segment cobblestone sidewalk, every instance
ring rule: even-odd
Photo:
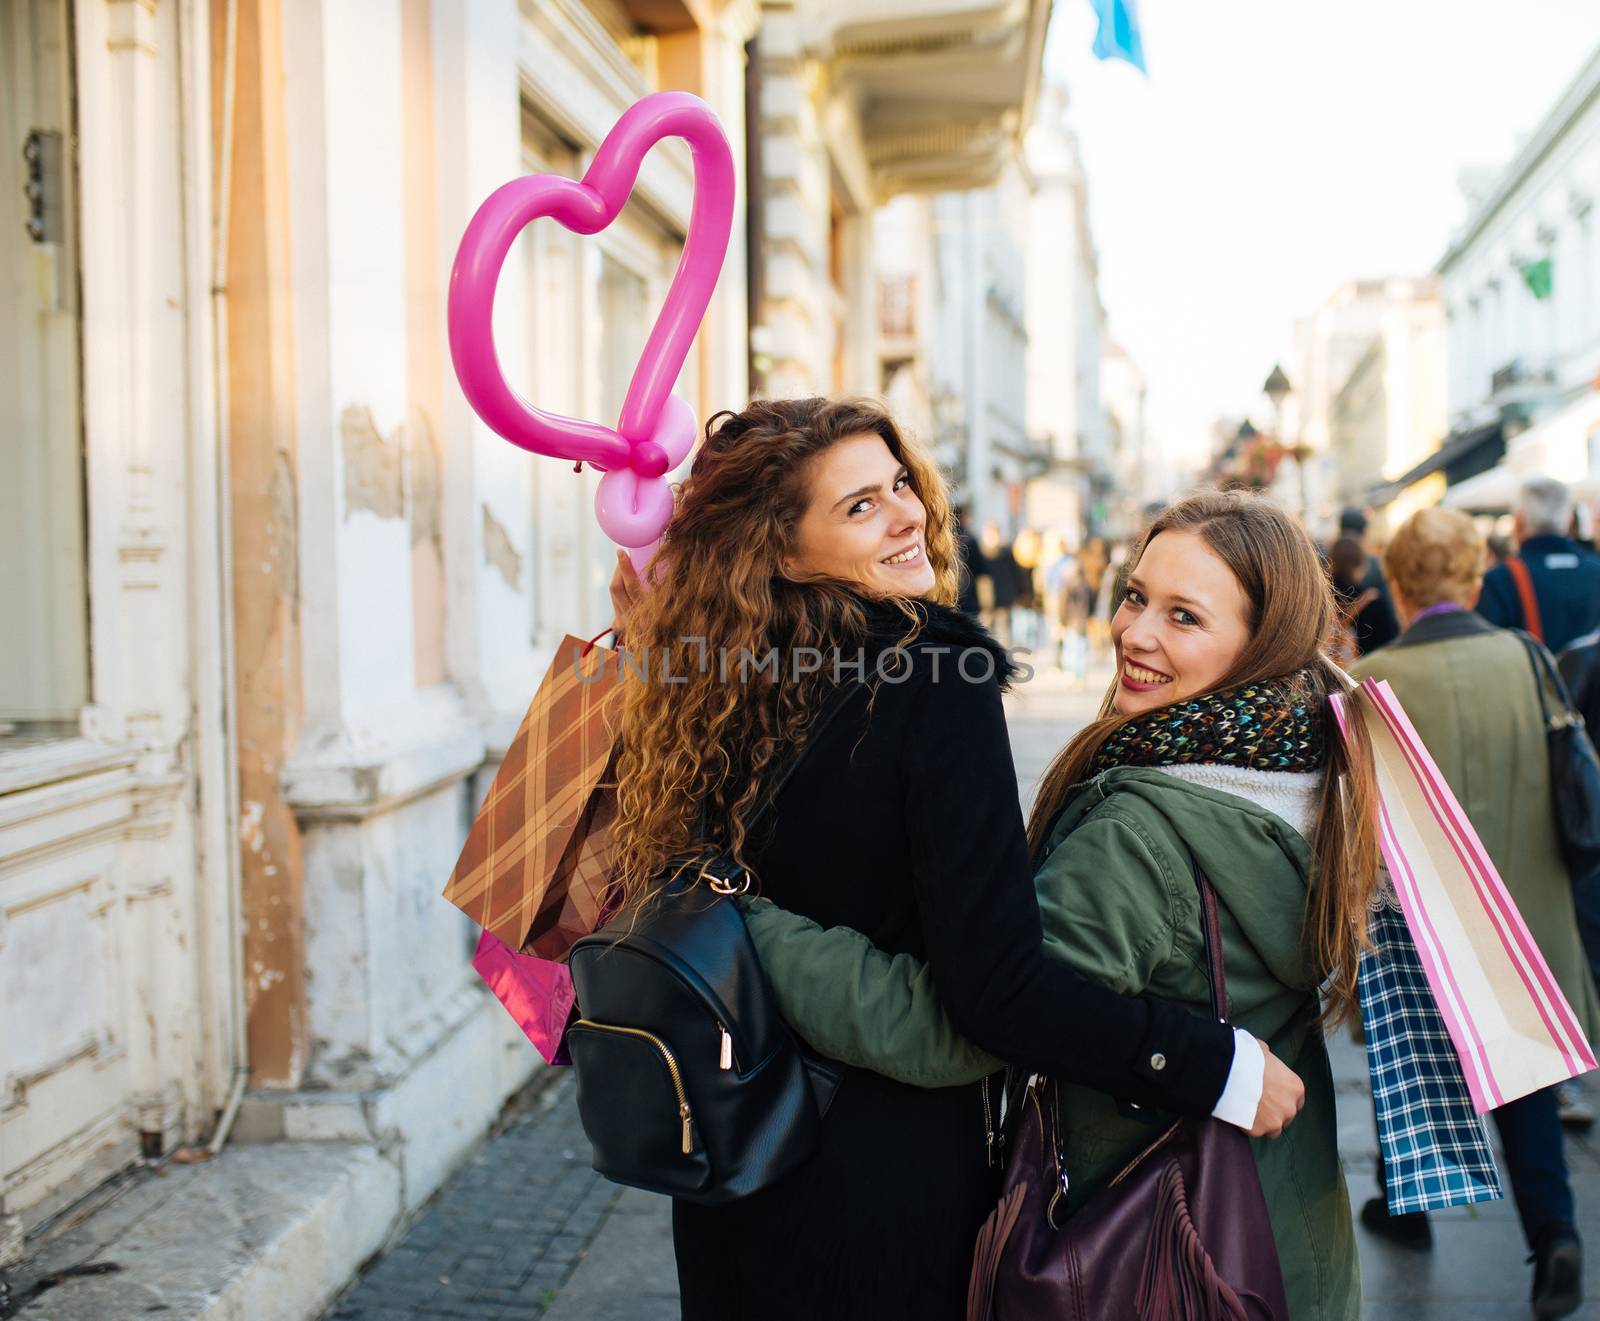
[[[542,1316],[551,1306],[622,1191],[592,1172],[589,1147],[578,1121],[570,1072],[562,1069],[513,1101],[497,1128],[473,1159],[430,1203],[406,1235],[343,1293],[325,1321],[525,1321]]]
[[[667,1201],[607,1184],[589,1169],[590,1152],[577,1118],[571,1074],[560,1070],[541,1091],[512,1105],[495,1135],[426,1210],[407,1236],[343,1296],[324,1321],[399,1321],[409,1318],[493,1321],[672,1321],[678,1314]],[[1526,1316],[1530,1273],[1513,1206],[1504,1200],[1435,1215],[1435,1246],[1426,1253],[1395,1247],[1357,1229],[1363,1269],[1364,1315],[1372,1321],[1477,1321]],[[1013,749],[1025,800],[1057,748],[1092,713],[1099,685],[1074,686],[1047,675],[1010,700]],[[1355,1209],[1374,1192],[1375,1139],[1363,1052],[1339,1032],[1330,1042],[1338,1097],[1340,1149]],[[1600,1250],[1600,1137],[1568,1135],[1567,1157],[1578,1201],[1579,1228],[1593,1254]],[[1591,1302],[1580,1315],[1600,1318],[1600,1307]],[[1587,1271],[1591,1296],[1597,1287],[1597,1271]],[[1589,1099],[1600,1099],[1600,1085],[1591,1080]]]

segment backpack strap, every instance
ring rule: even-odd
[[[1518,556],[1511,556],[1505,563],[1511,576],[1521,604],[1526,631],[1542,643],[1544,638],[1538,603],[1529,571],[1525,562]]]
[[[832,696],[807,733],[798,755],[786,766],[768,791],[761,796],[746,823],[747,835],[765,818],[789,780],[803,762],[822,734],[845,709],[863,684],[853,679],[844,684]],[[750,882],[748,870],[738,864],[729,852],[725,851],[700,865],[697,875],[716,893],[726,895],[741,894],[748,890]],[[699,811],[699,833],[703,841],[707,831],[707,806],[703,799]]]

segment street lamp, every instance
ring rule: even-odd
[[[1262,388],[1271,403],[1274,414],[1274,426],[1279,446],[1289,450],[1284,434],[1283,421],[1283,402],[1292,391],[1291,382],[1279,364],[1275,364]],[[1305,456],[1297,444],[1293,449],[1297,466],[1300,511],[1303,518],[1309,517],[1305,464]]]
[[[1290,382],[1280,365],[1275,364],[1262,388],[1274,407],[1275,413],[1281,418],[1282,403],[1292,390]],[[1280,432],[1279,439],[1283,439]]]

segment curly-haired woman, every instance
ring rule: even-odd
[[[1306,1110],[1280,1141],[1253,1144],[1293,1318],[1341,1321],[1360,1316],[1359,1262],[1338,1152],[1334,1094],[1322,1023],[1354,1009],[1356,970],[1377,869],[1371,760],[1348,754],[1328,703],[1341,680],[1321,651],[1334,619],[1334,600],[1309,537],[1272,503],[1242,494],[1207,492],[1179,501],[1154,522],[1137,549],[1111,633],[1120,669],[1101,714],[1064,748],[1042,781],[1028,828],[1046,944],[1052,956],[1126,994],[1156,994],[1203,1014],[1210,997],[1195,867],[1209,877],[1221,901],[1224,959],[1233,1020],[1259,1035],[1306,1081]],[[851,931],[821,929],[760,902],[748,916],[752,933],[789,1021],[813,1046],[853,1064],[926,1086],[967,1083],[993,1069],[996,1060],[964,1043],[939,1008],[946,983],[904,952],[892,958]],[[1077,1209],[1160,1132],[1104,1095],[1077,1085],[1062,1089],[1068,1211]]]
[[[652,569],[653,586],[624,615],[626,642],[648,679],[626,683],[619,767],[618,876],[630,900],[645,895],[671,856],[727,845],[771,899],[822,924],[855,927],[883,950],[927,960],[953,1020],[994,1055],[1087,1084],[1131,1102],[1189,1114],[1225,1113],[1255,1133],[1279,1132],[1300,1107],[1300,1080],[1251,1040],[1166,1002],[1122,996],[1045,955],[1000,693],[1011,664],[990,638],[954,609],[957,563],[949,509],[938,471],[882,410],[865,403],[813,400],[759,403],[713,420]],[[685,1318],[958,1319],[974,1240],[996,1187],[992,1156],[996,1093],[988,1081],[922,1089],[849,1068],[828,1114],[816,1153],[776,1186],[722,1208],[677,1204],[673,1224]],[[867,690],[819,733],[763,828],[748,836],[743,825],[775,769],[791,757],[839,682],[861,676]]]

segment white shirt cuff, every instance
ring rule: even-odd
[[[1232,1065],[1223,1091],[1212,1113],[1214,1117],[1246,1131],[1254,1124],[1264,1087],[1265,1055],[1256,1039],[1244,1029],[1234,1028],[1235,1051]]]

